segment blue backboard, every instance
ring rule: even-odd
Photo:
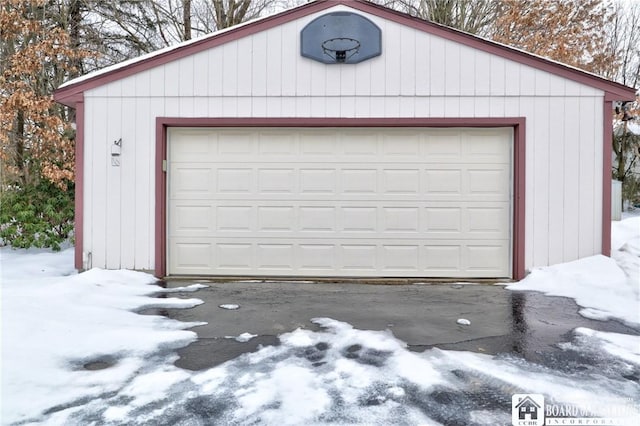
[[[305,26],[301,32],[301,56],[309,58],[327,64],[334,64],[338,63],[353,64],[381,55],[381,30],[373,22],[361,15],[349,12],[333,12],[318,17]]]

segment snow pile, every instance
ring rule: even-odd
[[[201,303],[198,299],[152,298],[148,296],[165,290],[150,284],[156,281],[152,275],[129,271],[106,271],[95,269],[76,275],[73,269],[73,249],[58,254],[18,251],[4,248],[0,251],[2,270],[2,421],[10,423],[25,420],[36,413],[82,403],[107,392],[115,392],[139,373],[150,357],[166,357],[169,350],[186,345],[196,339],[195,332],[183,330],[201,323],[183,323],[158,316],[139,315],[131,311],[154,307],[192,307]]]
[[[597,346],[610,354],[627,361],[633,364],[640,365],[640,336],[634,336],[623,334],[602,332],[580,327],[574,331],[581,338],[580,341],[583,346],[587,346],[590,342],[595,342]],[[593,339],[586,339],[583,337],[591,338]]]
[[[575,299],[576,303],[583,308],[579,313],[588,318],[602,320],[616,318],[632,326],[640,326],[640,216],[613,223],[612,234],[612,258],[599,255],[581,259],[576,261],[533,270],[524,280],[507,287],[508,289],[517,291],[528,290],[540,291],[548,295],[569,297]]]
[[[640,255],[640,216],[633,216],[620,221],[616,221],[612,222],[612,229],[611,248],[614,252],[619,250],[628,251],[637,255]]]

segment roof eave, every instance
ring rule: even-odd
[[[449,27],[425,20],[364,0],[354,0],[350,6],[361,11],[371,13],[373,8],[379,13],[373,13],[378,16],[395,21],[400,21],[404,24],[416,29],[481,50],[555,74],[604,91],[607,96],[613,97],[618,101],[635,100],[636,89],[624,85],[587,72],[513,47],[498,43]],[[576,76],[570,79],[569,75]]]
[[[176,60],[199,52],[279,25],[301,17],[339,5],[350,4],[348,0],[322,0],[304,4],[258,20],[246,25],[241,24],[227,29],[220,33],[213,33],[185,46],[180,46],[157,55],[134,62],[118,68],[110,72],[104,73],[73,83],[67,84],[54,92],[54,100],[69,106],[73,106],[66,102],[74,103],[76,102],[68,100],[87,90],[118,80],[123,76],[130,75],[129,71],[141,72],[168,62]]]

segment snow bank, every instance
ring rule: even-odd
[[[528,290],[539,291],[549,295],[573,298],[581,308],[580,313],[585,317],[599,320],[618,319],[632,326],[640,326],[640,216],[612,223],[612,258],[599,255],[580,259],[576,261],[533,270],[525,279],[506,288],[517,291]]]
[[[616,333],[602,332],[580,327],[574,331],[578,336],[592,338],[590,339],[581,339],[582,346],[586,346],[590,342],[594,342],[599,348],[618,358],[625,360],[633,364],[640,365],[640,336],[636,336]]]
[[[186,345],[196,339],[195,332],[183,330],[201,323],[183,323],[158,316],[139,315],[131,311],[152,307],[190,307],[203,303],[197,299],[153,298],[148,296],[165,290],[152,284],[157,280],[151,275],[130,271],[107,271],[95,269],[77,275],[73,268],[73,250],[57,253],[4,249],[0,251],[2,270],[2,422],[11,423],[25,420],[48,409],[76,404],[108,392],[116,392],[136,375],[147,362],[147,358],[160,356],[168,350]],[[89,371],[84,366],[107,366],[105,370]]]
[[[611,248],[613,251],[622,250],[630,250],[636,254],[640,255],[640,216],[632,216],[619,221],[612,222],[612,229]]]

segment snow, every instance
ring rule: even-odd
[[[219,307],[226,310],[236,310],[240,308],[240,306],[236,304],[220,304]]]
[[[640,336],[577,328],[558,349],[567,353],[567,360],[587,360],[575,365],[564,360],[556,367],[537,365],[512,354],[492,355],[434,349],[414,353],[390,331],[359,330],[346,323],[328,318],[313,318],[320,331],[300,329],[279,336],[279,345],[262,347],[218,366],[197,373],[173,366],[177,358],[174,350],[196,340],[195,333],[186,329],[203,323],[186,323],[138,313],[146,308],[186,308],[202,303],[196,298],[157,298],[152,296],[177,291],[159,287],[151,275],[130,271],[107,271],[95,269],[77,275],[73,268],[73,250],[53,254],[42,251],[15,251],[4,248],[0,250],[2,305],[2,424],[84,425],[89,424],[248,424],[509,424],[511,395],[518,393],[543,393],[548,401],[571,403],[578,401],[636,401],[640,391],[637,375],[640,370]],[[600,319],[613,318],[638,328],[638,281],[640,253],[637,222],[627,219],[614,224],[615,249],[612,260],[601,255],[536,270],[521,282],[509,287],[514,290],[528,289],[576,299],[583,315]],[[256,336],[246,331],[233,339],[247,341]],[[180,292],[198,291],[206,285],[181,287]],[[631,406],[633,416],[640,416],[637,406]],[[471,323],[462,317],[457,324]]]
[[[533,270],[524,280],[506,287],[508,289],[518,291],[530,290],[539,291],[552,296],[572,297],[581,308],[580,313],[585,317],[599,320],[618,319],[632,326],[640,326],[640,217],[633,217],[612,223],[612,258],[600,255],[580,259],[576,261]]]
[[[616,333],[602,332],[580,327],[575,330],[575,333],[580,336],[591,337],[596,339],[582,339],[583,345],[588,345],[588,342],[597,340],[596,344],[610,354],[627,361],[633,364],[640,365],[640,336],[634,336]]]
[[[137,374],[149,357],[157,356],[158,352],[181,347],[195,340],[196,334],[185,329],[202,323],[182,323],[159,316],[139,315],[132,311],[155,307],[194,307],[202,302],[196,299],[154,298],[149,296],[165,291],[159,287],[151,284],[157,281],[151,275],[126,270],[108,271],[94,269],[77,275],[73,268],[73,249],[55,253],[17,251],[4,248],[0,250],[2,288],[2,389],[3,421],[14,422],[22,420],[35,413],[57,406],[88,399],[108,391],[115,391]],[[85,365],[97,361],[113,364],[110,368],[97,371],[84,370]]]
[[[625,245],[629,246],[633,253],[640,254],[640,216],[631,216],[620,221],[616,221],[612,223],[611,249],[615,251],[626,249]]]
[[[467,319],[461,318],[456,321],[458,325],[471,325],[471,322]]]
[[[208,285],[200,284],[191,284],[193,285],[179,287],[169,288],[164,289],[163,292],[167,293],[186,292],[194,292],[201,289],[207,288],[209,287]]]
[[[253,338],[258,336],[247,332],[244,332],[237,336],[225,336],[225,338],[230,339],[236,340],[236,341],[241,343],[245,343],[251,340]]]

